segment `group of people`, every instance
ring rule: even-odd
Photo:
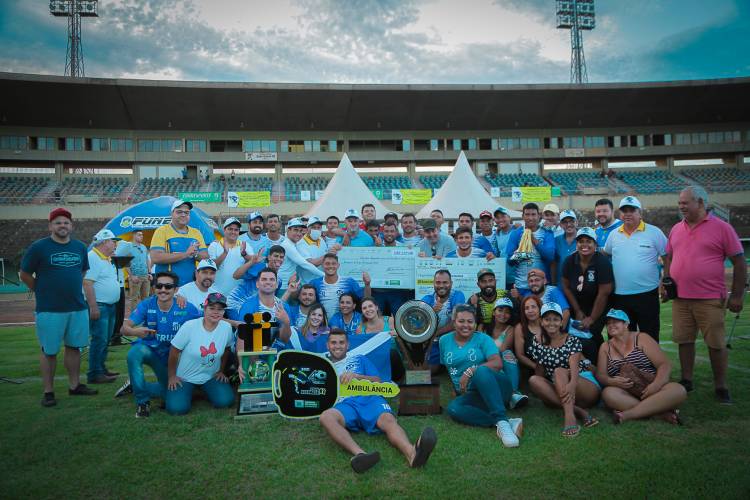
[[[106,368],[107,348],[114,325],[114,304],[119,300],[120,286],[112,255],[132,255],[128,268],[130,316],[123,323],[121,334],[136,338],[127,354],[128,380],[115,395],[134,394],[137,418],[151,415],[151,399],[160,398],[171,415],[188,413],[194,390],[200,388],[214,407],[229,407],[235,399],[228,377],[237,352],[246,348],[233,331],[252,313],[267,312],[282,325],[274,347],[285,349],[295,334],[311,341],[325,335],[331,360],[347,360],[339,377],[379,380],[381,375],[364,356],[345,357],[351,335],[385,332],[395,335],[394,314],[415,292],[373,288],[367,271],[357,280],[339,275],[339,250],[344,247],[410,246],[420,258],[507,259],[504,284],[488,266],[477,273],[477,291],[468,297],[455,288],[447,268],[434,273],[434,292],[421,298],[438,316],[437,334],[427,358],[434,374],[445,368],[456,395],[446,410],[453,419],[469,425],[494,426],[504,446],[518,447],[524,421],[506,413],[527,403],[526,387],[548,406],[563,409],[562,436],[573,437],[599,422],[588,410],[602,398],[616,422],[658,416],[671,423],[680,423],[678,408],[692,389],[696,339],[699,330],[709,350],[717,399],[731,405],[726,379],[727,357],[724,335],[724,310],[741,311],[747,271],[743,251],[733,227],[710,213],[708,195],[701,187],[689,187],[679,194],[679,209],[683,217],[666,237],[660,229],[643,221],[641,202],[631,195],[618,202],[620,218],[616,220],[613,202],[604,198],[595,203],[596,228],[579,227],[575,211],[528,203],[523,206],[521,223],[513,223],[506,208],[480,212],[477,222],[470,213],[459,214],[457,229],[450,235],[441,210],[433,211],[430,218],[419,222],[413,214],[386,214],[380,222],[372,205],[347,210],[342,216],[291,218],[283,231],[279,215],[250,212],[244,235],[241,221],[233,216],[223,222],[223,238],[207,244],[198,230],[189,226],[192,203],[177,199],[171,208],[171,222],[155,230],[147,249],[142,232],[135,231],[130,242],[121,242],[106,228],[95,235],[91,249],[71,237],[74,217],[63,207],[49,213],[50,237],[34,242],[24,255],[20,277],[36,294],[36,319],[44,392],[42,406],[56,405],[53,384],[57,354],[63,342],[70,395],[92,395],[98,392],[79,381],[80,349],[89,347],[88,384],[109,383],[118,376]],[[321,416],[321,423],[334,440],[353,455],[352,467],[360,473],[376,463],[380,455],[362,451],[346,430],[383,431],[413,466],[424,465],[438,438],[428,427],[412,446],[385,401],[363,398],[340,402]],[[679,384],[670,382],[671,365],[659,347],[660,300],[672,299],[673,341],[678,344],[681,372]],[[394,381],[403,376],[403,365],[394,341],[390,359]],[[734,263],[731,294],[726,293],[724,260]],[[152,368],[157,382],[146,382],[144,366]]]

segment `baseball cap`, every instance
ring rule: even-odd
[[[97,243],[108,240],[113,240],[118,241],[122,239],[117,237],[116,237],[112,231],[108,229],[102,229],[94,236],[93,243]]]
[[[548,203],[550,204],[545,205],[542,211],[542,213],[549,211],[550,211],[556,214],[559,214],[560,212],[559,206],[553,203]]]
[[[183,205],[187,205],[191,210],[193,208],[193,204],[190,202],[179,199],[177,199],[172,203],[171,207],[170,212]]]
[[[436,229],[437,225],[434,219],[429,218],[427,219],[423,219],[420,224],[424,230],[431,229]]]
[[[479,214],[479,218],[485,217],[492,218],[492,214],[489,211],[485,210]]]
[[[241,228],[241,224],[240,220],[235,217],[230,217],[225,220],[225,221],[222,227],[225,228],[232,224],[237,224]]]
[[[512,301],[508,298],[504,297],[497,300],[494,305],[495,308],[502,307],[506,307],[512,309],[510,310],[514,309],[514,305]]]
[[[359,213],[356,209],[350,208],[345,211],[344,217],[345,219],[350,218],[360,218],[360,214]]]
[[[52,210],[49,214],[49,221],[51,221],[55,219],[55,218],[59,216],[63,216],[67,218],[72,221],[72,216],[71,212],[64,208],[60,207]]]
[[[306,227],[306,225],[302,219],[300,218],[293,218],[289,220],[287,224],[287,228],[296,227]]]
[[[257,211],[253,211],[248,214],[248,222],[250,222],[258,218],[262,220],[264,219],[262,213]]]
[[[307,223],[307,227],[311,226],[315,224],[322,224],[322,222],[319,217],[313,216],[312,216],[308,219]]]
[[[546,316],[544,315],[550,312],[553,312],[557,314],[562,318],[563,314],[560,305],[554,302],[548,302],[542,306],[541,312],[540,316]]]
[[[199,262],[199,263],[197,267],[197,270],[205,269],[206,268],[210,268],[216,270],[217,270],[217,267],[215,263],[212,259],[204,259]]]
[[[618,208],[622,208],[628,206],[639,209],[643,208],[640,202],[636,197],[632,196],[625,196],[620,202]]]
[[[510,214],[509,210],[502,206],[499,206],[494,210],[494,214],[501,213],[505,215],[510,215]]]
[[[493,270],[489,268],[481,268],[477,273],[477,279],[482,279],[480,278],[487,274],[493,274],[491,275],[495,276],[495,274]]]
[[[227,298],[222,294],[218,292],[209,293],[203,303],[204,308],[205,307],[211,304],[222,304],[226,309],[227,305]]]
[[[397,214],[394,212],[389,212],[385,214],[384,219],[385,219],[389,217],[396,218],[398,221],[398,214]]]
[[[572,218],[572,219],[577,221],[577,217],[574,211],[567,209],[569,210],[565,210],[560,213],[560,219],[561,221],[565,219],[566,218]]]
[[[619,320],[628,323],[630,322],[628,316],[624,311],[612,308],[609,311],[606,315],[607,318],[611,318]]]
[[[576,234],[576,240],[577,240],[582,237],[587,237],[595,241],[596,241],[596,234],[594,230],[592,228],[588,227],[583,227],[578,230]]]

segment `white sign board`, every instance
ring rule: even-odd
[[[371,275],[371,288],[413,289],[415,285],[415,266],[416,250],[406,247],[344,247],[337,253],[340,265],[338,274],[343,277],[350,277],[358,281],[363,286],[362,273],[366,271]]]
[[[300,194],[300,200],[303,201],[310,201],[311,199],[311,193],[308,189],[307,191],[301,191]]]
[[[277,161],[277,156],[278,158],[277,152],[246,152],[245,157],[246,161],[260,162]]]
[[[477,280],[477,272],[485,267],[493,270],[499,287],[504,289],[505,281],[506,259],[498,258],[488,261],[482,258],[449,258],[437,259],[429,258],[416,258],[416,277],[415,298],[420,299],[424,296],[434,292],[433,282],[435,272],[442,269],[447,269],[452,275],[453,289],[462,291],[466,298],[478,291]]]

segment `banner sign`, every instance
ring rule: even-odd
[[[277,152],[246,152],[245,157],[246,161],[255,161],[262,162],[273,161],[277,161]]]
[[[227,192],[227,199],[228,207],[233,208],[247,208],[266,207],[271,205],[271,191],[252,191],[250,192]]]
[[[429,189],[393,189],[392,192],[391,200],[393,204],[414,205],[422,205],[428,203],[432,197],[432,191]]]
[[[300,192],[300,201],[310,201],[311,199],[311,193],[309,190],[305,190]]]
[[[371,288],[413,289],[415,285],[415,261],[416,251],[407,247],[343,247],[337,254],[339,258],[340,267],[338,273],[341,277],[351,277],[363,286],[362,273],[366,271],[371,275]]]
[[[373,189],[372,192],[375,197],[380,200],[381,199],[383,199],[383,191],[380,189]]]
[[[477,280],[477,272],[483,268],[488,268],[494,271],[498,285],[503,289],[505,282],[506,259],[498,258],[488,261],[482,258],[445,258],[441,259],[425,258],[416,258],[416,277],[415,298],[419,299],[434,292],[433,282],[435,272],[442,269],[447,269],[451,273],[453,284],[452,289],[462,291],[467,299],[472,294],[478,291]]]
[[[322,198],[324,194],[324,190],[315,190],[315,200],[323,199]]]
[[[491,187],[490,189],[490,193],[493,198],[501,197],[500,196],[500,188],[498,187]]]
[[[184,201],[195,202],[201,202],[214,203],[222,201],[222,193],[218,192],[178,192],[178,198]]]
[[[548,187],[512,187],[511,198],[513,202],[519,202],[523,203],[532,202],[546,202],[551,200],[551,187],[547,186]]]

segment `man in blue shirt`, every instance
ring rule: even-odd
[[[350,463],[355,472],[362,473],[368,470],[381,459],[378,451],[366,453],[353,439],[349,431],[356,432],[362,430],[370,434],[385,433],[390,443],[403,454],[413,469],[425,465],[437,441],[436,431],[429,427],[425,428],[416,443],[412,445],[405,432],[399,425],[388,403],[382,396],[372,395],[370,396],[351,396],[340,399],[335,406],[323,412],[320,417],[320,424],[337,444],[352,455]],[[341,385],[345,385],[355,379],[381,382],[377,368],[363,355],[347,356],[349,343],[346,335],[342,330],[334,329],[329,333],[327,343],[329,360],[334,364]]]
[[[515,275],[514,286],[523,294],[528,288],[526,277],[529,270],[535,268],[543,269],[550,280],[550,264],[554,258],[554,233],[547,231],[540,226],[540,216],[538,204],[533,203],[526,203],[523,208],[524,227],[515,229],[511,234],[506,249],[506,255],[510,256],[509,261]],[[532,248],[530,254],[517,259],[515,254],[526,228],[532,232]]]
[[[277,272],[283,263],[285,256],[285,251],[283,247],[279,245],[273,245],[268,251],[265,261],[262,258],[262,254],[258,253],[255,254],[234,272],[233,278],[242,280],[240,284],[236,286],[227,299],[227,311],[230,318],[234,319],[238,319],[239,310],[245,302],[257,292],[256,282],[260,271],[267,267]],[[282,284],[279,278],[278,287],[280,288]]]
[[[98,392],[80,383],[80,349],[88,345],[89,325],[89,311],[83,295],[83,277],[89,268],[87,249],[83,243],[70,237],[73,228],[71,212],[63,208],[56,208],[49,213],[49,226],[50,236],[36,241],[25,251],[21,265],[20,278],[29,289],[35,292],[36,304],[36,332],[41,347],[40,364],[44,393],[41,403],[44,407],[55,406],[54,384],[57,356],[62,342],[65,346],[64,363],[68,373],[70,395],[94,395]]]
[[[459,290],[452,290],[452,277],[450,271],[446,269],[436,271],[433,280],[434,293],[424,296],[421,300],[432,307],[438,317],[438,326],[429,355],[429,364],[433,374],[440,370],[440,355],[438,342],[440,337],[452,331],[453,327],[452,315],[454,307],[460,304],[465,304],[466,300],[464,294]]]
[[[490,250],[489,252],[477,245],[471,229],[463,225],[457,229],[454,234],[454,238],[456,242],[456,249],[445,255],[446,258],[485,258],[489,261],[496,257]],[[485,238],[480,236],[484,241],[484,247],[490,248]]]
[[[560,215],[560,219],[559,226],[563,233],[555,237],[555,258],[551,266],[552,284],[558,286],[562,285],[562,272],[563,264],[567,257],[576,251],[577,217],[573,210],[564,210]]]
[[[254,211],[249,214],[248,219],[248,231],[238,237],[238,242],[245,243],[245,248],[250,247],[252,252],[245,250],[249,254],[258,253],[262,251],[267,252],[273,244],[268,239],[263,233],[264,221],[262,214],[260,212]]]
[[[135,396],[137,408],[136,418],[150,417],[150,397],[164,398],[168,380],[167,365],[171,340],[186,321],[201,317],[201,313],[191,303],[186,303],[184,307],[179,307],[174,298],[177,288],[178,278],[176,274],[171,272],[160,272],[155,275],[155,295],[141,302],[124,323],[121,329],[122,335],[138,337],[131,346],[127,356],[129,379],[115,394],[116,398],[132,391]],[[157,377],[157,382],[145,382],[144,366],[150,366]]]
[[[343,246],[360,247],[367,247],[374,246],[374,241],[372,237],[360,228],[360,215],[356,209],[347,209],[345,213],[346,232],[343,238]]]
[[[514,281],[514,275],[510,268],[508,260],[510,256],[506,252],[507,248],[507,244],[513,229],[511,222],[510,212],[504,207],[498,205],[493,214],[496,226],[494,235],[495,245],[498,251],[495,255],[506,259],[506,289],[509,290]]]
[[[339,311],[339,299],[343,293],[353,293],[360,299],[366,296],[371,296],[370,277],[368,273],[364,272],[362,277],[365,285],[364,291],[357,281],[350,277],[345,278],[338,275],[339,263],[337,254],[328,253],[324,256],[323,265],[324,276],[313,280],[309,283],[315,287],[318,299],[323,306],[329,319]]]
[[[610,199],[602,198],[595,203],[595,214],[598,224],[595,229],[597,240],[597,251],[603,251],[607,240],[612,231],[616,230],[623,224],[622,220],[614,218],[614,212],[613,203]]]
[[[562,290],[555,286],[547,286],[547,280],[544,271],[540,269],[530,269],[527,275],[529,289],[520,292],[520,298],[524,298],[529,295],[534,295],[540,299],[542,304],[555,303],[559,305],[562,310],[562,320],[563,329],[566,329],[570,315],[570,306]],[[513,298],[519,298],[515,293]]]
[[[456,249],[456,243],[452,237],[444,233],[440,232],[435,220],[431,218],[422,221],[422,225],[424,232],[424,239],[419,242],[416,246],[419,252],[419,257],[431,257],[439,259],[444,257],[449,253]]]

